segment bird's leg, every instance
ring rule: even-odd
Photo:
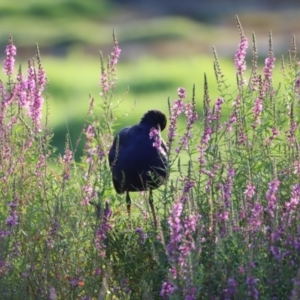
[[[153,202],[153,196],[152,189],[150,189],[149,196],[149,202],[153,217],[154,224],[154,228],[157,229],[157,221],[154,207]]]
[[[127,210],[128,215],[130,218],[130,213],[131,203],[131,199],[129,193],[129,191],[126,191],[126,196]]]

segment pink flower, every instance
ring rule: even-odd
[[[119,45],[115,42],[113,49],[113,52],[111,54],[111,59],[110,63],[112,67],[117,64],[118,60],[120,56],[121,50],[118,46]]]
[[[19,105],[22,107],[26,107],[27,105],[27,98],[26,100],[27,94],[27,84],[26,79],[25,81],[23,75],[20,71],[19,74],[17,76],[16,93],[17,96],[19,100]]]
[[[172,295],[173,294],[175,290],[175,286],[169,281],[167,281],[163,283],[162,288],[160,294],[160,296],[164,299],[169,299],[169,295]]]
[[[244,193],[246,196],[246,197],[251,198],[255,195],[255,189],[256,189],[254,185],[248,184],[246,187],[246,189]]]
[[[271,55],[265,59],[265,65],[263,69],[264,74],[266,79],[269,80],[273,79],[272,78],[272,71],[275,65],[275,63],[274,65],[276,59],[275,56]]]
[[[102,221],[96,233],[96,236],[94,241],[96,247],[99,252],[100,255],[104,257],[105,256],[106,242],[107,237],[107,233],[111,228],[111,224],[110,226],[109,220],[112,214],[112,212],[109,206],[109,204],[106,200],[104,212],[103,216]]]
[[[178,97],[181,99],[186,98],[186,93],[185,88],[181,87],[180,86],[177,90],[178,94]]]
[[[159,131],[153,127],[150,129],[149,138],[152,139],[153,139],[153,147],[157,149],[160,153],[164,153],[164,151],[161,145],[162,143],[162,142]]]
[[[9,210],[9,215],[6,220],[6,225],[9,227],[13,227],[17,225],[18,223],[18,215],[17,210],[16,210],[19,199],[16,197],[13,202],[12,201],[9,205],[10,209]]]
[[[97,198],[97,194],[93,187],[92,186],[88,181],[87,184],[84,186],[82,188],[84,196],[83,195],[82,205],[88,205],[90,202],[92,200],[96,198]]]
[[[182,143],[181,147],[182,146],[186,147],[184,148],[187,149],[188,147],[188,140],[192,138],[192,132],[191,132],[193,125],[198,118],[198,113],[197,115],[196,109],[194,103],[190,103],[190,102],[184,105],[186,118],[187,119],[186,124],[186,131],[182,137],[181,139]]]
[[[102,73],[100,81],[100,85],[102,89],[102,91],[101,95],[103,95],[109,90],[108,77],[107,72],[103,72],[105,73]]]
[[[12,37],[9,38],[9,43],[6,48],[6,58],[3,63],[4,64],[3,69],[4,73],[9,76],[11,76],[12,75],[14,70],[15,58],[17,51],[16,47],[14,46]]]
[[[246,37],[245,36],[241,36],[241,40],[238,46],[238,49],[235,55],[234,61],[235,61],[236,72],[237,74],[242,76],[246,69],[246,63],[245,59],[246,55],[246,51],[248,47],[248,41]]]
[[[273,181],[272,181],[269,183],[268,184],[269,189],[268,190],[266,193],[266,199],[268,202],[266,210],[271,216],[272,217],[274,217],[274,211],[276,207],[277,199],[276,194],[278,190],[280,183],[281,182],[277,179]]]
[[[261,117],[262,109],[263,109],[262,100],[259,96],[256,100],[252,109],[252,111],[254,118],[254,124],[253,122],[252,126],[254,129],[257,125],[261,124],[260,115]]]
[[[180,218],[182,213],[183,208],[183,204],[180,202],[175,202],[173,206],[168,222],[170,227],[170,240],[168,245],[167,246],[167,251],[169,256],[172,257],[174,253],[178,250],[177,247],[179,242],[181,241],[182,237],[181,230],[182,232],[182,227]]]
[[[295,161],[294,164],[294,172],[292,173],[296,174],[300,174],[300,161]]]
[[[228,122],[225,123],[226,127],[227,127],[227,131],[230,132],[232,131],[232,124],[233,124],[237,121],[236,112],[234,112],[230,114],[230,118]]]
[[[175,99],[173,105],[171,109],[170,118],[169,122],[170,122],[168,129],[168,143],[167,148],[170,149],[171,144],[177,134],[176,132],[177,126],[177,120],[180,114],[183,112],[184,108],[184,104],[182,100],[180,99],[176,100]]]
[[[71,165],[73,157],[73,153],[70,149],[66,149],[62,160],[63,160],[64,169],[63,173],[63,177],[65,180],[69,180],[70,177]]]
[[[272,127],[271,132],[272,130],[272,136],[271,136],[266,139],[266,143],[270,145],[272,142],[280,133],[277,129],[276,127]]]
[[[288,141],[291,146],[294,146],[295,140],[296,142],[295,132],[297,128],[298,125],[297,122],[293,121],[291,121],[290,130],[289,128],[288,135]]]

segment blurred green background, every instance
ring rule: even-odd
[[[36,0],[16,1],[0,0],[0,47],[3,60],[9,34],[11,34],[18,49],[17,64],[26,64],[26,60],[34,56],[36,43],[38,43],[49,83],[48,89],[50,112],[50,125],[55,131],[54,143],[60,152],[64,151],[65,135],[68,129],[74,144],[80,133],[89,104],[89,93],[95,98],[96,105],[102,101],[99,95],[100,68],[99,49],[106,56],[112,51],[112,31],[115,30],[122,53],[117,69],[118,80],[115,101],[124,99],[118,111],[120,117],[118,127],[138,122],[142,114],[149,109],[157,108],[167,112],[167,100],[169,96],[171,100],[176,99],[176,91],[179,86],[186,87],[188,96],[191,96],[192,84],[196,84],[197,108],[201,114],[204,71],[208,77],[211,99],[215,100],[218,94],[214,80],[212,47],[216,46],[223,71],[228,77],[228,84],[235,84],[235,75],[233,59],[239,40],[239,34],[236,28],[235,15],[238,14],[250,43],[252,31],[256,33],[258,43],[259,57],[262,61],[268,53],[268,31],[272,30],[276,57],[290,50],[292,35],[299,37],[300,31],[300,1],[277,1],[265,0],[255,1],[213,0],[209,1],[195,0],[182,1],[176,0],[114,0]],[[251,64],[251,42],[247,58]],[[129,93],[125,93],[129,86]]]

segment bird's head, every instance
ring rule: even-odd
[[[142,124],[146,124],[150,126],[155,127],[161,130],[162,132],[165,128],[167,123],[167,119],[165,115],[165,114],[158,110],[151,110],[146,113],[145,113],[140,122]]]

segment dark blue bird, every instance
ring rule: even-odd
[[[129,192],[149,190],[149,200],[150,206],[153,216],[155,228],[157,224],[155,212],[153,204],[153,197],[152,190],[158,188],[164,181],[167,176],[167,148],[165,143],[160,137],[160,132],[165,129],[167,122],[166,116],[161,112],[157,110],[150,110],[144,115],[139,123],[135,125],[123,128],[115,137],[111,148],[109,152],[109,162],[112,173],[112,178],[114,187],[117,193],[121,194],[126,192],[127,211],[130,216],[130,211],[131,201]],[[154,146],[154,139],[151,140],[150,133],[154,128],[157,132],[160,143],[160,147]]]

